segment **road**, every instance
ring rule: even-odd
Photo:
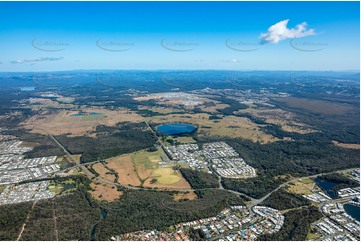
[[[49,135],[50,138],[65,152],[65,154],[69,156],[69,160],[70,158],[74,163],[75,164],[79,164],[75,166],[82,168],[81,169],[91,178],[94,177],[94,174],[89,171],[85,166],[85,165],[89,165],[91,163],[82,164],[82,165],[77,162],[66,148],[52,135]],[[97,162],[92,162],[94,163],[101,162],[99,161],[95,161]],[[72,168],[74,168],[73,166]]]
[[[57,220],[55,205],[55,200],[53,197],[52,201],[53,211],[54,228],[54,232],[55,240],[58,241],[59,241],[58,231]]]
[[[22,235],[27,223],[28,223],[29,220],[32,212],[37,202],[37,201],[36,199],[33,203],[31,208],[22,226],[18,236],[16,240],[17,241],[21,240]]]
[[[187,192],[193,192],[203,190],[207,190],[218,189],[228,191],[235,194],[248,198],[251,202],[247,202],[247,207],[250,208],[259,204],[260,204],[272,194],[280,189],[285,187],[291,183],[298,181],[300,179],[315,178],[323,175],[335,173],[342,173],[356,169],[354,168],[349,168],[351,169],[340,170],[331,172],[315,174],[313,175],[295,178],[283,183],[273,190],[261,198],[257,199],[249,196],[246,194],[236,191],[224,188],[221,183],[221,179],[222,178],[218,177],[218,181],[221,187],[217,188],[191,189],[182,190],[178,189],[169,189],[170,191]],[[164,191],[164,189],[147,188],[143,187],[138,187],[116,183],[102,178],[101,177],[97,177],[84,166],[88,165],[93,164],[100,162],[101,161],[96,161],[87,163],[79,164],[74,166],[63,170],[74,169],[72,168],[80,167],[89,177],[97,180],[100,182],[113,186],[118,186],[123,187],[128,189],[139,190],[149,190],[153,191],[155,190]],[[48,136],[55,141],[59,147],[68,155],[69,155],[70,159],[73,159],[69,152],[56,138],[51,135]],[[74,163],[78,163],[75,160]],[[148,126],[150,128],[148,124],[146,123]],[[151,128],[152,132],[154,132]]]
[[[97,161],[79,164],[73,159],[71,154],[70,153],[54,136],[50,135],[49,136],[72,160],[76,165],[72,167],[64,169],[60,172],[68,171],[67,170],[75,168],[80,168],[85,172],[88,177],[95,179],[100,182],[113,186],[123,187],[128,189],[139,190],[149,190],[153,191],[155,190],[164,191],[164,189],[147,188],[143,187],[138,187],[116,183],[112,181],[107,180],[100,177],[97,177],[91,172],[86,168],[86,166],[92,164],[98,163],[101,161]],[[220,187],[221,188],[215,188],[193,189],[169,189],[170,191],[189,192],[193,192],[201,190],[205,190],[220,189],[228,191],[233,193],[239,195],[243,196],[251,200],[255,199],[247,195],[236,191],[225,189],[221,184],[220,180],[219,179]]]
[[[349,169],[341,170],[330,172],[325,173],[321,173],[313,175],[302,177],[295,178],[284,183],[280,185],[275,189],[267,194],[261,198],[257,199],[253,199],[249,206],[251,207],[257,205],[261,203],[266,199],[273,193],[284,187],[285,187],[291,183],[295,182],[301,179],[313,178],[317,178],[316,177],[328,174],[337,173],[342,173],[350,171],[355,169],[356,168],[351,168]]]

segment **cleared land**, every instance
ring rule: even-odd
[[[295,115],[291,112],[286,111],[278,108],[266,109],[267,110],[262,109],[258,109],[255,107],[251,107],[253,108],[249,108],[242,110],[238,111],[239,114],[246,113],[263,120],[268,123],[270,123],[278,125],[284,130],[288,132],[296,132],[301,134],[305,134],[314,132],[318,132],[319,131],[313,129],[305,124],[297,122],[294,121]]]
[[[47,134],[58,135],[67,134],[71,136],[81,136],[85,135],[90,136],[95,135],[90,132],[95,131],[97,125],[103,125],[112,126],[119,122],[138,122],[142,121],[142,117],[135,113],[125,109],[114,111],[101,108],[97,109],[86,108],[82,109],[69,111],[59,111],[58,113],[52,114],[45,112],[38,115],[35,115],[21,124],[23,128],[30,129],[32,133],[37,133],[47,135]],[[73,116],[78,114],[83,112],[84,116]]]
[[[99,175],[101,177],[105,179],[110,181],[114,181],[116,179],[115,175],[110,173],[111,171],[101,163],[96,163],[98,164],[94,164],[92,167]]]
[[[27,100],[22,101],[23,104],[27,105],[33,110],[45,110],[49,108],[72,108],[76,107],[72,104],[71,103],[72,101],[63,97],[59,97],[56,101],[50,99],[44,98],[30,98]],[[67,100],[67,102],[66,102],[61,100]],[[59,103],[58,101],[62,102],[63,103]]]
[[[179,108],[192,109],[196,106],[198,106],[202,105],[207,102],[215,102],[215,101],[208,98],[209,97],[204,97],[200,95],[192,94],[181,92],[169,92],[171,93],[166,92],[168,93],[163,93],[149,94],[145,96],[139,97],[134,98],[134,100],[139,101],[152,100],[156,100],[158,105],[166,105],[170,107],[171,108],[177,107]]]
[[[251,140],[255,142],[267,143],[272,142],[278,141],[279,139],[271,135],[267,134],[260,130],[261,125],[256,124],[251,121],[247,118],[242,117],[230,116],[223,117],[222,119],[216,120],[209,120],[209,114],[203,113],[196,114],[188,114],[184,115],[180,114],[173,114],[162,116],[157,116],[149,118],[146,118],[148,122],[160,123],[181,122],[190,123],[194,124],[198,126],[198,136],[226,136],[230,137],[239,138],[238,137]]]
[[[344,115],[353,110],[354,109],[351,105],[332,102],[328,101],[303,98],[288,97],[286,98],[281,98],[275,99],[279,102],[281,102],[285,103],[288,107],[293,108],[298,108],[309,111],[315,113],[319,113],[329,115]]]
[[[141,184],[136,172],[131,155],[124,155],[122,156],[115,157],[107,160],[107,167],[108,167],[114,170],[118,175],[118,183],[125,185],[138,186]]]
[[[158,163],[162,161],[161,156],[163,151],[159,149],[158,151],[152,152],[142,151],[133,153],[132,158],[136,167],[136,171],[139,178],[142,182],[144,187],[158,188],[171,189],[189,189],[191,188],[187,181],[183,178],[180,172],[172,169],[169,165],[162,166]]]
[[[120,198],[123,194],[123,192],[117,191],[117,189],[116,187],[101,183],[97,182],[92,182],[90,185],[93,190],[89,193],[97,200],[103,201],[101,200],[109,201],[113,201]]]
[[[154,107],[150,106],[138,106],[138,109],[141,110],[148,110],[150,111],[159,113],[164,114],[168,114],[170,113],[183,111],[183,109],[180,109],[168,107],[162,107],[158,106]]]
[[[158,183],[165,185],[169,185],[174,184],[180,181],[180,177],[178,175],[176,171],[171,168],[169,168],[163,167],[165,168],[161,168],[155,169],[152,171],[152,173],[151,177],[156,179]]]
[[[183,192],[181,193],[177,193],[173,195],[173,199],[176,201],[185,200],[194,200],[198,198],[196,194],[197,193],[191,192],[187,192],[183,193]]]
[[[155,152],[140,151],[128,155],[124,155],[112,158],[106,160],[106,165],[99,164],[93,165],[93,169],[104,179],[114,181],[116,177],[112,174],[106,174],[111,170],[119,175],[117,182],[122,185],[141,186],[153,188],[176,189],[182,189],[186,190],[191,188],[188,182],[184,179],[179,171],[173,169],[168,165],[164,166],[160,166],[160,162],[162,161],[160,152],[163,152],[159,150]]]
[[[336,141],[332,141],[334,145],[335,144],[337,146],[350,149],[360,149],[360,144],[351,144],[343,143]]]
[[[288,191],[289,192],[296,194],[307,195],[309,195],[313,193],[312,190],[315,189],[315,183],[313,180],[306,178],[308,179],[301,179],[293,183],[289,184]]]
[[[229,105],[227,104],[217,103],[216,102],[214,106],[209,106],[203,105],[199,106],[203,112],[217,112],[218,109],[223,109],[229,107]]]
[[[171,138],[174,140],[180,143],[187,143],[185,144],[192,143],[196,143],[196,139],[195,141],[192,137],[186,136],[179,136],[181,137]]]
[[[151,173],[152,175],[152,170],[157,168],[158,164],[155,162],[150,161],[152,160],[149,157],[152,157],[152,159],[154,161],[155,157],[159,156],[158,150],[157,152],[152,152],[140,151],[132,154],[132,158],[134,163],[137,174],[140,180],[145,180],[150,177]]]
[[[183,178],[179,171],[176,171],[173,175],[163,174],[162,176],[158,177],[151,177],[147,179],[144,183],[144,187],[155,188],[159,188],[173,190],[173,189],[182,190],[186,190],[191,189],[191,187],[187,181]],[[157,180],[155,183],[151,183],[153,178]]]

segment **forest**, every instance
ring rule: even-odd
[[[274,189],[280,184],[284,182],[291,176],[306,176],[338,170],[356,167],[359,167],[360,158],[359,157],[359,150],[348,149],[336,146],[331,143],[304,140],[300,141],[281,141],[265,144],[255,143],[251,141],[243,139],[236,139],[217,137],[196,137],[200,143],[218,141],[224,141],[235,149],[246,162],[256,169],[257,177],[243,180],[235,179],[222,179],[222,183],[225,188],[235,190],[246,194],[250,196],[261,197]],[[281,175],[287,175],[283,178],[280,178]],[[257,187],[257,189],[252,188]]]
[[[185,168],[181,168],[180,170],[183,176],[189,183],[194,189],[213,188],[217,188],[220,186],[219,185],[217,177],[211,174],[196,170]]]
[[[126,124],[120,123],[116,127],[98,126],[96,132],[96,137],[80,136],[71,137],[64,135],[56,136],[57,140],[72,154],[82,154],[81,158],[81,162],[88,162],[98,160],[105,159],[127,153],[149,148],[155,145],[156,139],[153,133],[145,128],[145,123],[130,123]]]
[[[311,202],[302,196],[303,195],[293,194],[288,192],[283,188],[275,192],[270,195],[267,199],[263,201],[261,205],[270,207],[274,208],[278,210],[283,210],[301,207],[304,206],[310,206]]]
[[[32,204],[33,203],[18,203],[20,204],[3,205],[1,206],[0,213],[0,240],[3,241],[7,241],[16,240],[20,232],[22,226],[25,221],[28,214],[31,208]]]
[[[265,234],[260,236],[257,240],[264,241],[302,241],[306,240],[307,234],[310,232],[310,224],[320,219],[323,216],[316,206],[310,206],[312,207],[298,209],[289,211],[284,214],[285,218],[284,224],[280,231],[274,234]]]
[[[90,180],[80,176],[71,177],[77,183],[77,190],[69,194],[56,197],[52,199],[38,201],[31,211],[32,202],[2,206],[0,212],[0,239],[5,240],[15,240],[28,214],[30,214],[29,220],[21,238],[27,240],[109,240],[112,235],[144,229],[166,229],[170,226],[179,223],[214,216],[229,205],[244,205],[244,199],[232,193],[219,189],[197,191],[197,199],[189,200],[175,201],[172,196],[176,192],[166,191],[129,190],[120,188],[124,193],[121,199],[110,202],[94,200],[88,192]],[[56,178],[54,182],[59,183],[66,178]],[[56,219],[55,225],[54,215]]]
[[[182,222],[204,218],[216,215],[228,205],[244,205],[243,200],[238,196],[229,192],[220,190],[206,190],[197,192],[198,199],[191,201],[181,201],[177,202],[173,200],[170,192],[144,191],[137,191],[133,190],[126,192],[121,200],[110,203],[103,203],[102,205],[107,211],[107,217],[99,223],[96,233],[98,240],[107,240],[111,235],[140,230],[145,229],[166,229],[166,227]]]

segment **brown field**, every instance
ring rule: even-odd
[[[99,175],[102,178],[113,182],[115,178],[116,177],[112,174],[107,174],[105,173],[111,172],[101,163],[96,163],[98,164],[94,164],[92,167]]]
[[[146,106],[141,106],[137,108],[140,110],[149,110],[155,112],[161,113],[163,114],[167,114],[175,112],[183,111],[182,109],[172,108],[168,108],[157,106],[158,107]]]
[[[110,126],[114,125],[119,122],[138,122],[142,120],[141,116],[133,112],[124,109],[116,111],[109,110],[101,108],[97,109],[83,108],[85,109],[70,111],[60,111],[55,114],[49,114],[46,112],[34,116],[27,120],[20,125],[25,128],[30,129],[32,133],[48,134],[57,135],[65,134],[69,134],[74,136],[85,135],[91,136],[90,132],[95,130],[96,126],[101,125],[106,125]],[[99,115],[83,116],[70,116],[70,115],[79,113],[81,111],[86,113],[95,112],[100,113]]]
[[[205,113],[201,113],[197,114],[173,114],[162,116],[158,116],[146,118],[148,122],[160,123],[179,122],[192,123],[198,126],[198,136],[217,136],[240,137],[246,139],[252,140],[254,142],[268,143],[271,142],[278,141],[279,139],[268,134],[266,134],[260,130],[261,125],[258,125],[252,122],[247,118],[231,116],[227,116],[220,120],[210,120],[208,119],[210,115]]]
[[[138,164],[137,167],[137,173],[139,177],[141,180],[145,180],[151,176],[152,172],[152,170],[148,169],[147,170],[143,164]]]
[[[308,126],[302,123],[296,122],[294,121],[295,115],[292,113],[278,108],[265,110],[254,108],[249,108],[247,109],[241,110],[237,113],[246,113],[250,114],[255,117],[262,119],[269,123],[280,125],[282,129],[288,132],[296,132],[301,134],[305,134],[319,131],[315,130]]]
[[[113,169],[119,174],[118,183],[125,185],[138,186],[141,184],[138,177],[136,172],[135,169],[131,155],[125,155],[116,157],[107,160],[107,167]]]
[[[157,151],[152,152],[144,151],[144,150],[132,153],[131,157],[132,157],[134,165],[136,166],[136,172],[144,187],[156,188],[169,189],[189,189],[191,188],[187,181],[183,178],[180,172],[174,170],[170,167],[159,166],[159,164],[162,160],[161,156],[165,155],[162,149],[158,149]]]
[[[312,191],[315,187],[315,183],[313,180],[309,179],[301,179],[293,183],[289,184],[289,186],[287,190],[292,193],[297,194],[305,195],[309,195],[313,193]]]
[[[69,103],[65,104],[64,103],[60,103],[56,101],[50,99],[44,98],[29,98],[29,99],[22,102],[22,103],[27,104],[31,104],[29,105],[32,110],[40,110],[50,108],[72,108],[75,106]],[[60,101],[64,100],[60,98],[59,101]]]
[[[195,192],[184,192],[180,193],[177,193],[173,195],[173,199],[176,201],[183,200],[183,199],[194,200],[198,198]]]
[[[187,181],[182,176],[179,171],[174,171],[170,168],[158,168],[158,163],[162,160],[154,155],[158,152],[151,152],[139,151],[141,152],[136,152],[130,155],[124,155],[112,158],[106,160],[108,168],[115,170],[119,174],[118,183],[125,185],[138,186],[142,185],[142,183],[139,177],[143,180],[143,187],[165,189],[170,190],[174,189],[185,190],[191,189],[191,187]],[[99,173],[101,177],[111,181],[115,180],[113,176],[106,178],[107,174],[105,174],[106,168],[100,164],[97,164],[92,167]],[[152,179],[160,179],[160,182],[151,183]],[[173,174],[167,174],[167,169],[172,170]]]
[[[288,97],[284,98],[278,98],[276,99],[277,101],[285,103],[288,107],[294,108],[298,108],[306,110],[315,113],[319,113],[329,115],[344,115],[353,110],[354,109],[351,105],[331,102],[329,101],[318,100],[303,98]]]
[[[336,141],[332,141],[334,145],[345,148],[352,149],[360,149],[360,144],[351,144],[343,143]]]
[[[102,201],[102,200],[109,201],[113,201],[120,198],[123,194],[123,192],[117,191],[117,188],[106,184],[96,182],[92,182],[90,185],[93,190],[89,193],[93,196],[94,199]]]
[[[229,105],[228,104],[216,103],[216,105],[215,106],[211,106],[207,107],[202,105],[202,106],[199,107],[202,109],[202,111],[207,112],[217,112],[217,109],[223,109],[227,107],[229,107]]]

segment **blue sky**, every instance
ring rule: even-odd
[[[211,69],[234,70],[359,70],[359,59],[359,2],[353,2],[49,2],[0,2],[0,71],[45,71],[87,69]]]

